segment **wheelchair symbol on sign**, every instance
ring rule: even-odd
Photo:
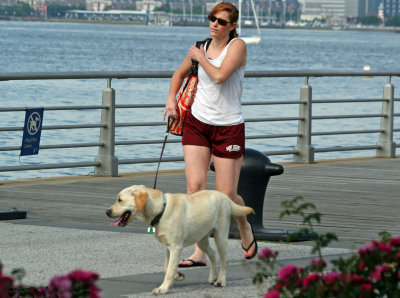
[[[29,117],[27,121],[27,130],[30,135],[35,135],[40,130],[41,122],[41,118],[39,113],[37,112],[33,112]]]

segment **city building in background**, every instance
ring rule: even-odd
[[[36,11],[44,11],[45,9],[45,5],[46,1],[44,0],[21,0],[21,2],[23,2],[27,3]]]
[[[162,6],[162,2],[160,1],[148,0],[144,0],[142,1],[136,1],[136,10],[140,10],[139,11],[143,10],[152,11],[156,8],[158,8]]]
[[[106,7],[112,5],[112,1],[110,0],[86,0],[86,9],[90,11],[101,11],[105,10]]]
[[[302,10],[302,19],[311,21],[316,18],[324,18],[328,20],[340,20],[345,23],[355,23],[360,21],[364,16],[371,15],[377,15],[377,5],[376,0],[298,0],[301,4]]]
[[[383,12],[385,19],[391,18],[392,17],[398,14],[400,14],[400,0],[381,0],[381,1],[383,5]]]

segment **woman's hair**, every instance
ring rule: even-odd
[[[220,2],[220,3],[216,5],[213,9],[210,14],[214,15],[219,12],[224,11],[228,12],[229,14],[229,21],[233,23],[237,23],[239,16],[239,12],[235,5],[229,2]],[[231,30],[229,35],[229,39],[230,39],[234,38],[239,36],[237,35],[236,28],[232,30]]]

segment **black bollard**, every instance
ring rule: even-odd
[[[266,190],[271,176],[281,175],[284,171],[283,167],[280,165],[272,163],[268,157],[262,153],[256,150],[247,148],[244,154],[240,175],[238,186],[238,194],[243,198],[245,205],[254,209],[256,214],[249,214],[247,218],[252,225],[257,240],[284,241],[303,241],[310,240],[314,235],[309,234],[289,238],[290,233],[291,235],[295,231],[279,230],[268,230],[263,227],[263,209]],[[235,221],[231,219],[231,226],[229,236],[231,238],[240,239],[239,231]],[[210,165],[211,170],[215,171],[214,164]]]
[[[25,219],[27,214],[27,212],[25,211],[20,211],[15,208],[14,208],[10,210],[0,210],[0,220],[10,220],[21,219]]]

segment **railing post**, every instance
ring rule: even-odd
[[[107,88],[103,90],[102,97],[102,105],[108,107],[108,108],[102,110],[101,115],[101,124],[106,125],[100,128],[100,143],[105,144],[99,147],[98,155],[95,160],[101,162],[100,166],[96,166],[94,170],[96,176],[111,176],[113,177],[118,176],[118,159],[114,156],[115,152],[115,90],[111,88],[111,79],[108,79]]]
[[[298,123],[298,131],[299,135],[297,139],[297,146],[294,148],[299,152],[293,156],[293,162],[298,163],[314,163],[314,149],[311,145],[312,121],[312,87],[308,83],[308,76],[306,79],[305,85],[301,87],[300,98],[301,103],[299,109],[299,116],[301,119]]]
[[[388,78],[388,83],[384,86],[383,97],[385,100],[382,105],[382,114],[386,114],[381,119],[381,128],[382,132],[380,134],[379,139],[380,140],[376,143],[382,147],[376,150],[376,157],[396,157],[396,145],[393,141],[394,115],[394,87],[391,83],[391,77]]]

